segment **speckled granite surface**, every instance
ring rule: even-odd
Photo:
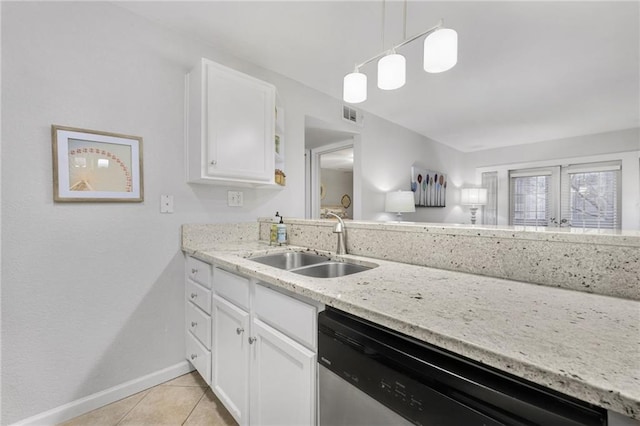
[[[374,269],[354,275],[331,279],[310,278],[251,261],[246,257],[277,251],[303,249],[294,247],[270,247],[265,242],[229,241],[210,244],[208,248],[182,245],[185,252],[228,270],[242,274],[351,313],[580,399],[640,420],[640,302],[513,281],[348,255],[343,257],[353,262],[377,265]]]
[[[617,232],[568,228],[535,228],[513,227],[509,229],[444,224],[347,222],[347,248],[349,253],[373,258],[528,282],[624,298],[640,300],[640,231]],[[324,220],[284,219],[289,228],[290,243],[300,246],[326,250],[336,250],[336,237],[332,232],[335,222]],[[268,240],[269,218],[260,220],[260,239]]]
[[[244,223],[220,224],[191,224],[183,225],[181,238],[183,247],[188,247],[193,250],[201,249],[209,247],[213,244],[222,243],[236,243],[245,241],[254,242],[258,239],[259,224],[255,222],[248,222]]]

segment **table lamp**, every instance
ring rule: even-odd
[[[393,191],[386,193],[385,201],[385,212],[391,212],[395,213],[398,221],[402,221],[402,213],[409,212],[415,212],[415,202],[414,193],[411,191]]]
[[[479,206],[487,204],[487,188],[462,188],[461,191],[461,201],[460,201],[462,205],[470,205],[471,219],[471,224],[476,224],[476,214]]]

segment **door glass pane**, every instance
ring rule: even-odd
[[[512,225],[529,226],[547,226],[549,218],[549,186],[550,176],[547,175],[543,176],[535,176],[511,177],[511,198],[512,202],[511,215],[511,219]]]
[[[497,202],[498,190],[497,186],[498,180],[498,176],[497,172],[484,172],[482,175],[482,187],[487,188],[487,203],[483,208],[482,216],[483,224],[493,225],[497,225]]]
[[[617,177],[618,171],[612,171],[568,173],[569,183],[569,215],[568,219],[573,227],[613,229],[619,228]]]

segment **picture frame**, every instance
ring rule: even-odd
[[[140,202],[144,201],[143,192],[143,141],[141,137],[91,130],[56,125],[52,125],[53,183],[53,198],[55,202]]]
[[[446,207],[446,191],[448,186],[446,173],[438,171],[431,170],[416,164],[411,167],[411,189],[414,193],[415,207]]]

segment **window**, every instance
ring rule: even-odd
[[[512,225],[530,226],[567,225],[584,228],[620,229],[620,161],[609,163],[595,163],[536,169],[510,171],[510,221]]]
[[[551,180],[553,173],[551,170],[524,170],[510,172],[510,198],[511,210],[510,221],[512,225],[529,226],[547,226],[550,220],[552,211],[551,184]]]
[[[608,229],[620,229],[620,223],[620,175],[620,163],[615,164],[601,164],[597,166],[585,167],[585,165],[563,168],[562,179],[562,203],[563,207],[562,218],[568,220],[572,227]]]
[[[487,204],[483,207],[482,216],[483,224],[492,225],[497,225],[498,206],[497,202],[498,186],[498,172],[484,172],[482,175],[482,187],[487,188]]]

